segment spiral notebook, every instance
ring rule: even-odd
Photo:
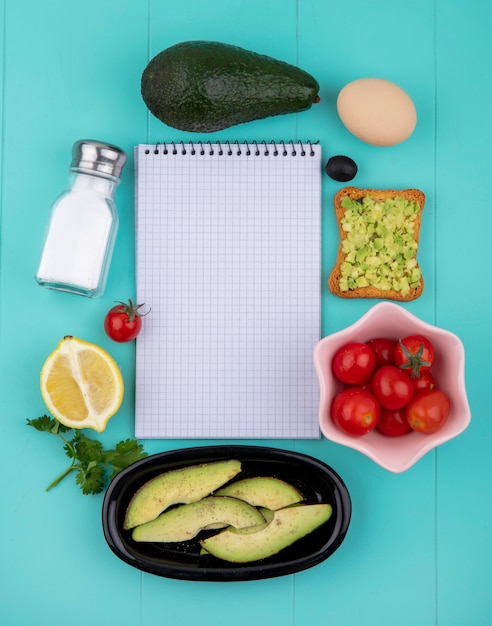
[[[321,243],[321,147],[310,142],[190,143],[138,145],[135,149],[136,194],[136,269],[138,302],[150,310],[136,344],[136,437],[145,438],[319,438],[318,411],[319,388],[311,355],[320,335]]]

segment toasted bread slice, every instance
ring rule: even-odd
[[[328,279],[328,287],[333,294],[343,298],[367,298],[386,299],[402,301],[410,301],[416,299],[422,294],[424,287],[424,281],[416,259],[420,232],[421,219],[426,197],[422,191],[415,189],[393,190],[361,189],[353,187],[346,187],[337,192],[334,199],[334,206],[340,237],[340,241],[336,261]],[[352,286],[348,289],[346,283],[343,279],[342,267],[347,259],[347,255],[343,249],[344,240],[349,236],[343,227],[342,220],[347,210],[342,206],[342,200],[346,197],[359,201],[367,196],[371,197],[375,202],[384,202],[385,200],[399,197],[419,205],[419,209],[413,218],[413,233],[415,257],[415,268],[421,273],[418,280],[412,280],[410,285],[402,291],[398,290],[387,284],[381,289],[381,281],[366,279],[358,282],[368,282],[365,286]]]

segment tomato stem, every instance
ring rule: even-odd
[[[406,359],[405,363],[398,366],[401,369],[411,370],[411,379],[419,378],[421,367],[430,367],[432,364],[422,358],[423,353],[425,346],[423,342],[415,353],[413,353],[405,346],[401,340],[399,340],[399,345]]]
[[[127,304],[121,301],[116,301],[123,309],[123,310],[128,316],[130,322],[133,322],[136,317],[142,317],[148,314],[150,310],[145,313],[141,313],[140,310],[144,305],[144,303],[140,304],[134,305],[130,297]]]

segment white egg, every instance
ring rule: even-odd
[[[341,120],[348,130],[355,136],[366,143],[377,146],[390,146],[398,144],[407,139],[415,129],[417,118],[415,106],[408,94],[397,85],[387,80],[376,78],[362,78],[348,84],[339,92],[337,100],[337,109]]]

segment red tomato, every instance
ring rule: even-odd
[[[443,392],[434,389],[418,393],[411,401],[406,408],[406,418],[409,424],[412,429],[421,433],[433,433],[440,429],[446,422],[449,416],[450,410],[450,403],[448,398]]]
[[[414,388],[413,383],[409,376],[397,367],[389,365],[379,368],[375,373],[372,380],[373,392],[382,407],[393,410],[402,408],[409,402],[414,393]]]
[[[380,419],[377,425],[377,429],[383,434],[389,437],[398,437],[408,433],[411,429],[409,424],[405,416],[405,409],[391,410],[381,408]]]
[[[127,342],[136,338],[140,331],[142,326],[142,315],[138,310],[144,305],[134,305],[130,298],[127,304],[121,302],[109,310],[104,319],[104,327],[107,334],[111,339],[117,342]]]
[[[379,419],[380,413],[380,408],[376,399],[373,394],[364,390],[357,388],[347,388],[338,394],[334,399],[331,406],[331,417],[334,423],[342,430],[346,433],[353,436],[361,436],[366,434],[375,428]]]
[[[380,367],[384,365],[394,365],[394,354],[397,344],[397,342],[391,339],[377,337],[379,338],[373,338],[366,342],[368,346],[372,349],[376,357],[376,367]]]
[[[353,386],[360,389],[362,389],[371,393],[372,393],[372,381],[373,380],[369,379],[358,385]]]
[[[408,370],[411,374],[412,379],[418,377],[421,371],[428,370],[432,365],[434,361],[434,348],[428,339],[421,335],[414,334],[400,339],[394,353],[395,364],[402,369]]]
[[[422,391],[430,390],[435,388],[436,386],[435,380],[433,374],[428,370],[422,370],[417,378],[412,378],[413,381],[415,393]],[[404,370],[409,376],[411,374],[406,370]]]
[[[351,342],[338,349],[333,358],[332,364],[333,372],[337,379],[346,384],[353,385],[357,385],[367,380],[372,374],[374,370],[376,361],[374,353],[366,344],[359,342]]]

